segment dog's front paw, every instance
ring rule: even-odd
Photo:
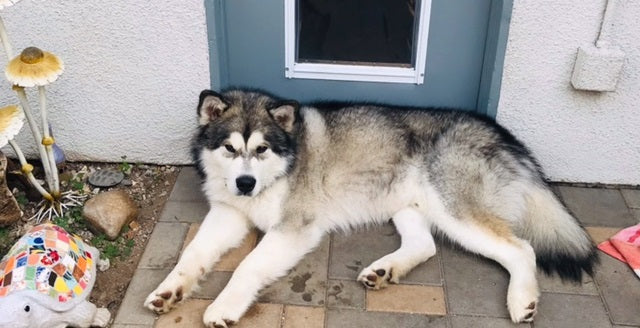
[[[164,287],[164,282],[155,290],[149,294],[144,303],[144,306],[153,311],[159,314],[169,312],[174,305],[179,302],[185,297],[182,286],[170,287]]]
[[[386,286],[390,283],[399,283],[399,276],[395,273],[397,273],[393,266],[389,263],[387,263],[376,261],[368,267],[362,270],[357,279],[357,280],[361,282],[367,287],[373,289],[378,289],[382,288]]]
[[[210,304],[206,310],[203,317],[203,321],[206,327],[211,328],[227,328],[233,325],[238,321],[241,314],[234,314],[234,308],[215,302]]]

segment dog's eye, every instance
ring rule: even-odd
[[[31,306],[27,305],[24,307],[24,311],[26,312],[30,312],[30,307]]]
[[[236,153],[234,152],[236,151],[234,147],[228,144],[225,145],[226,150],[232,153]]]
[[[259,146],[256,148],[256,152],[259,153],[264,153],[267,149],[267,147],[265,146]]]

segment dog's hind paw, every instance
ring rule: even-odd
[[[394,269],[391,265],[384,265],[381,263],[374,262],[373,264],[366,268],[362,270],[357,279],[357,280],[361,282],[368,288],[375,289],[379,289],[384,287],[391,283],[395,284],[399,283],[399,277]]]
[[[508,295],[508,308],[510,313],[511,319],[514,323],[532,322],[537,312],[537,304],[538,302],[537,297],[531,297],[527,298],[521,297],[518,300],[516,296]]]
[[[169,312],[174,305],[182,300],[184,296],[183,292],[183,288],[179,286],[172,291],[171,289],[161,289],[161,286],[150,294],[149,294],[144,303],[144,306],[153,311],[160,314],[164,313]]]

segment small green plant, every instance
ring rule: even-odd
[[[96,236],[91,240],[91,244],[100,250],[100,257],[103,259],[109,259],[110,261],[118,258],[122,260],[131,256],[135,242],[132,240],[124,238],[122,235],[113,241],[108,240],[104,234],[101,234]]]
[[[14,195],[15,198],[18,203],[21,207],[23,210],[28,203],[29,202],[24,192],[18,192],[18,193]]]
[[[52,222],[61,227],[67,231],[71,233],[77,233],[81,231],[86,229],[86,225],[82,216],[82,207],[75,207],[67,211],[64,216],[52,218]]]
[[[121,156],[122,161],[119,165],[119,170],[126,175],[130,175],[132,169],[132,165],[126,161],[127,157],[128,156]]]
[[[79,192],[84,190],[85,183],[84,182],[84,174],[79,172],[76,176],[69,180],[69,185],[72,190]]]
[[[17,237],[11,235],[10,232],[9,228],[0,228],[0,257],[8,252],[17,238]]]

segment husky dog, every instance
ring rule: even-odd
[[[536,277],[537,266],[549,273],[557,272],[562,278],[580,281],[583,271],[591,275],[597,257],[592,240],[545,183],[539,166],[528,150],[507,131],[491,120],[463,112],[359,105],[327,108],[301,107],[294,101],[283,101],[259,92],[232,90],[221,94],[207,90],[201,93],[198,106],[199,126],[192,147],[194,159],[203,176],[203,187],[211,207],[193,241],[188,245],[174,269],[146,299],[145,306],[162,314],[191,294],[197,284],[228,249],[238,246],[251,228],[255,226],[266,233],[259,244],[241,263],[224,289],[204,313],[203,322],[210,327],[226,327],[237,321],[253,303],[262,288],[285,274],[330,231],[392,220],[401,238],[401,248],[368,265],[356,278],[369,288],[378,289],[397,282],[413,268],[433,256],[436,251],[432,231],[436,230],[467,250],[487,257],[501,264],[511,274],[507,294],[507,306],[513,322],[530,322],[536,313],[539,293]]]

